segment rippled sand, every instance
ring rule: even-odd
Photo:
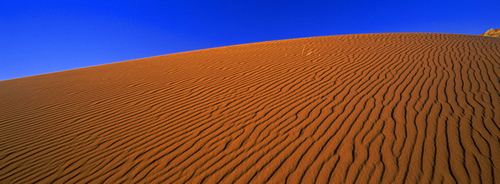
[[[283,40],[209,49],[142,59],[0,82],[0,183],[285,183],[500,183],[500,38],[445,34],[364,34]]]

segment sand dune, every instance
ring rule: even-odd
[[[480,34],[480,36],[484,36],[495,37],[500,37],[500,29],[496,29],[496,30],[492,28],[493,29],[490,29],[484,33],[482,34]]]
[[[162,56],[0,82],[0,183],[296,183],[500,183],[500,39],[480,36],[441,34],[364,34],[284,40],[217,48]]]

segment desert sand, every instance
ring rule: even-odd
[[[448,34],[400,34],[392,33],[331,36],[262,42],[174,54],[4,81],[0,81],[0,183],[354,183],[500,183],[500,39],[480,36]]]

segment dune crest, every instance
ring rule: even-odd
[[[481,36],[496,37],[500,37],[500,29],[496,29],[496,30],[492,28],[493,29],[490,29],[486,32],[482,34],[479,35]]]
[[[0,183],[285,183],[500,183],[500,39],[467,35],[439,34],[365,34],[308,38],[265,42],[210,49],[162,56],[0,82]]]

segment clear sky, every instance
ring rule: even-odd
[[[500,0],[494,0],[382,0],[303,0],[299,1],[285,0],[151,0],[0,0],[0,80],[4,80],[129,60],[181,52],[224,46],[273,40],[319,36],[370,33],[414,32],[435,33],[480,34],[491,28],[500,28]]]

